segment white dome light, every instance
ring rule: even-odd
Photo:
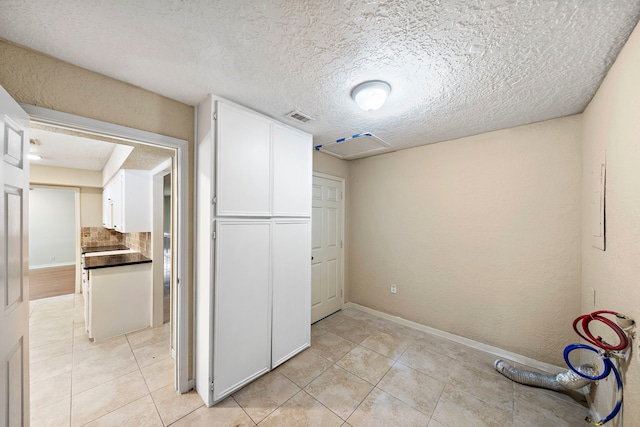
[[[387,82],[377,80],[375,81],[367,81],[360,84],[353,89],[351,95],[355,102],[365,111],[373,111],[382,107],[391,91],[391,87]]]

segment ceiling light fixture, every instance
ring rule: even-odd
[[[36,154],[30,153],[28,155],[29,160],[41,160],[42,158],[41,156]]]
[[[382,107],[391,91],[391,86],[386,82],[378,80],[366,81],[356,86],[352,91],[351,96],[358,105],[365,111],[373,111]]]

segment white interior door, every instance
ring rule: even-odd
[[[29,426],[28,313],[29,309],[28,286],[28,161],[26,156],[29,144],[29,117],[10,96],[4,89],[0,87],[0,154],[3,158],[0,162],[0,186],[3,190],[0,201],[0,355],[2,362],[0,369],[0,426]]]
[[[342,305],[343,269],[343,181],[314,175],[312,191],[312,289],[311,308],[311,323],[315,322],[341,309]]]

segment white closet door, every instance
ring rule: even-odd
[[[270,131],[271,121],[255,113],[217,101],[216,154],[216,190],[217,201],[216,206],[218,216],[271,216],[271,150]]]
[[[270,304],[270,270],[271,222],[262,220],[216,220],[216,231],[214,307],[213,371],[214,375],[213,400],[217,401],[269,370],[270,364],[271,337]]]
[[[272,365],[273,369],[310,345],[311,241],[311,225],[309,220],[275,220],[273,234],[273,296]]]
[[[279,124],[274,123],[272,127],[273,166],[274,182],[273,188],[274,196],[273,215],[284,217],[310,217],[311,213],[312,160],[312,136],[303,132],[295,130]]]

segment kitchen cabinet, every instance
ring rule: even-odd
[[[139,170],[121,169],[103,189],[103,226],[123,233],[130,232],[150,232],[152,227],[151,197],[152,193],[152,179],[148,171]]]
[[[83,268],[83,280],[82,289],[85,305],[84,310],[85,328],[89,337],[95,340],[101,340],[151,326],[151,286],[152,282],[151,261],[143,263],[129,264],[100,268]]]
[[[310,298],[312,139],[310,134],[292,128],[255,112],[216,97],[210,97],[198,106],[198,119],[196,165],[196,332],[196,389],[206,404],[210,406],[310,346]]]
[[[113,203],[112,194],[113,186],[111,181],[108,184],[104,186],[102,196],[102,216],[103,220],[102,224],[104,228],[113,229]]]

